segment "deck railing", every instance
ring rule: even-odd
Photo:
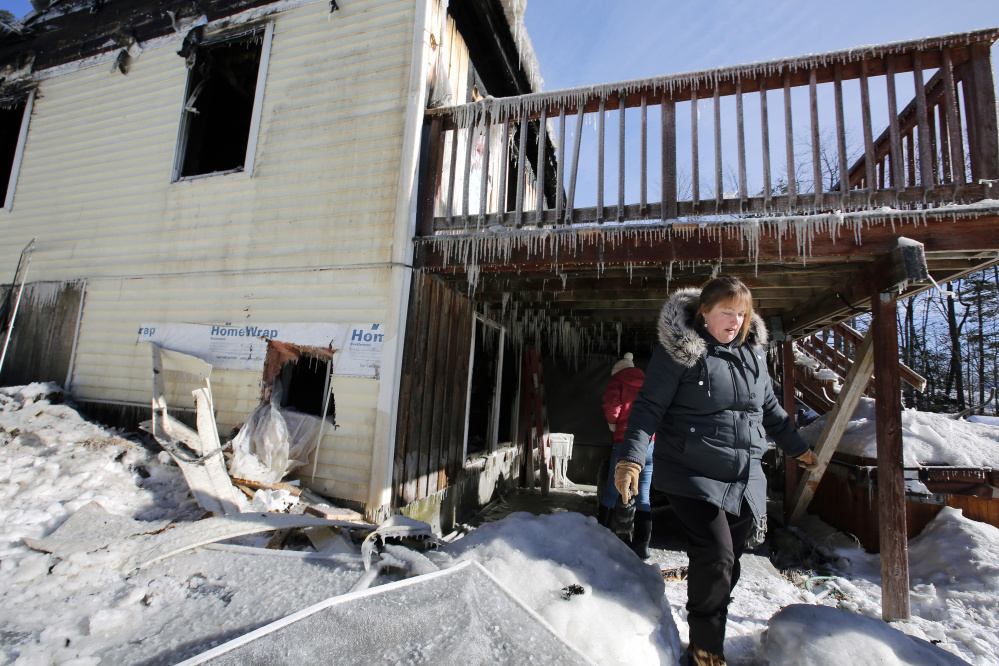
[[[504,228],[534,228],[644,220],[730,219],[734,217],[795,215],[892,207],[909,209],[973,202],[999,194],[999,145],[990,47],[999,37],[999,27],[979,31],[650,79],[495,99],[427,111],[420,235]],[[608,152],[616,152],[617,183],[608,187]],[[700,165],[710,160],[714,169],[704,180]],[[911,101],[899,112],[898,95],[911,95]],[[707,110],[714,122],[700,117]],[[873,130],[885,126],[877,138]]]

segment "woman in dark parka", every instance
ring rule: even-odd
[[[619,461],[615,470],[615,484],[625,499],[635,492],[650,438],[655,435],[653,487],[666,493],[688,536],[688,622],[691,636],[687,656],[688,664],[724,664],[723,649],[728,602],[740,575],[739,560],[746,537],[755,520],[766,515],[766,482],[760,461],[767,448],[767,434],[789,455],[811,470],[816,464],[814,456],[775,397],[766,365],[767,331],[761,318],[753,313],[751,291],[734,276],[721,276],[708,281],[701,290],[690,288],[676,291],[664,305],[658,323],[659,340],[647,370],[644,384],[632,407]]]

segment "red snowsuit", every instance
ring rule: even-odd
[[[644,382],[645,375],[643,371],[635,367],[625,368],[614,374],[608,383],[603,398],[603,408],[606,420],[610,424],[615,424],[614,443],[619,444],[623,441],[632,404]]]

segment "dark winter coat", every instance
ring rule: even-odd
[[[636,398],[643,383],[645,376],[643,371],[634,367],[625,368],[614,374],[608,383],[603,398],[603,410],[608,423],[616,425],[614,433],[614,443],[619,444],[623,441],[632,404]]]
[[[767,446],[766,435],[770,435],[788,456],[800,456],[809,448],[799,435],[774,394],[764,358],[768,337],[763,321],[754,314],[745,343],[721,344],[694,321],[700,299],[698,289],[683,289],[674,293],[663,307],[658,324],[659,340],[647,369],[645,381],[631,411],[620,458],[644,465],[649,439],[655,434],[653,486],[660,491],[708,501],[731,514],[739,515],[744,496],[757,519],[766,514],[766,481],[760,463]]]

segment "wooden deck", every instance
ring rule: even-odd
[[[482,101],[427,111],[416,259],[418,267],[459,284],[484,309],[516,314],[509,326],[530,320],[536,332],[570,320],[591,350],[615,348],[619,333],[635,343],[652,340],[657,312],[670,290],[699,284],[718,271],[738,274],[753,290],[757,307],[778,337],[799,338],[868,309],[870,294],[891,287],[904,296],[932,286],[925,278],[884,283],[901,236],[923,244],[929,274],[941,284],[999,261],[999,143],[990,50],[999,33],[993,29],[670,76]],[[847,146],[850,127],[861,129],[855,150]],[[911,99],[898,102],[901,89],[912,90]],[[583,193],[580,183],[595,181],[595,186]]]

